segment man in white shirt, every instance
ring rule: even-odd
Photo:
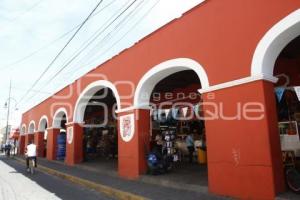
[[[26,164],[28,172],[29,170],[29,160],[34,159],[35,163],[35,167],[37,167],[37,159],[36,159],[37,157],[36,156],[37,148],[35,144],[34,145],[33,141],[30,141],[28,145],[27,146],[25,156],[26,154]]]

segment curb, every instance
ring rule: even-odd
[[[53,175],[79,185],[89,188],[113,198],[121,200],[147,200],[149,199],[132,193],[122,191],[108,186],[97,183],[84,179],[67,174],[52,169],[41,165],[40,163],[39,166],[37,170],[40,171],[44,172],[50,175]],[[20,162],[25,163],[25,160],[18,158],[14,157],[14,159]]]

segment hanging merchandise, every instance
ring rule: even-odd
[[[182,110],[183,116],[186,117],[187,115],[188,107],[183,107]]]
[[[153,120],[156,121],[158,120],[158,111],[154,109],[152,111]]]
[[[300,100],[300,86],[296,86],[295,88],[294,86],[294,89],[297,95],[299,102]]]
[[[163,114],[165,114],[164,111],[165,110],[159,109],[157,111],[158,115],[157,113],[158,117],[159,122],[160,121],[163,121]]]
[[[275,92],[279,102],[280,102],[283,96],[285,89],[286,88],[280,87],[276,88],[275,87]]]
[[[179,109],[177,108],[172,108],[172,112],[171,110],[173,119],[177,119],[176,120],[178,119],[178,115]]]
[[[44,140],[47,140],[48,133],[47,128],[44,132]]]
[[[166,118],[168,118],[169,114],[171,110],[172,109],[165,109],[164,111],[166,115]]]
[[[200,110],[200,106],[201,105],[198,104],[194,105],[194,110],[195,114],[198,114]]]

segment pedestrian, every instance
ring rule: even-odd
[[[9,142],[7,142],[5,146],[5,152],[7,157],[10,157],[11,146]]]
[[[37,148],[35,144],[34,144],[32,140],[31,140],[27,146],[26,149],[25,153],[26,157],[26,163],[27,171],[29,171],[29,160],[33,159],[35,162],[34,161],[35,165],[34,167],[37,167],[37,156],[36,158],[37,152]]]
[[[193,134],[191,132],[187,135],[186,140],[186,145],[189,152],[189,162],[192,163],[193,161],[193,159],[194,149],[195,151],[194,146],[194,141]]]

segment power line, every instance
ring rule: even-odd
[[[136,13],[136,12],[141,6],[144,1],[145,0],[143,0],[133,9],[115,26],[113,30],[112,30],[103,37],[94,47],[94,48],[89,51],[84,57],[80,59],[81,60],[74,65],[77,66],[79,65],[79,67],[77,67],[71,71],[65,73],[72,73],[76,71],[81,67],[80,63],[82,63],[82,60],[86,59],[87,56],[91,54],[91,52],[97,48],[102,43],[104,43],[111,39],[113,37],[112,33],[120,31],[120,30],[128,21],[132,15]],[[145,6],[145,5],[146,4],[142,5]],[[143,8],[139,9],[142,10],[142,9]]]
[[[88,16],[83,22],[73,35],[71,37],[68,41],[64,46],[54,58],[46,68],[41,74],[39,77],[30,88],[20,100],[18,103],[19,104],[28,94],[37,84],[42,78],[51,67],[58,58],[66,48],[69,44],[74,38],[84,25],[89,19],[96,10],[100,5],[103,1],[104,0],[100,0],[92,11]]]
[[[157,0],[145,13],[137,22],[136,20],[136,23],[132,25],[130,29],[129,27],[129,29],[124,35],[123,34],[121,38],[107,48],[107,49],[104,51],[109,50],[119,43],[122,40],[127,36],[130,32],[131,31],[145,18],[149,15],[152,10],[157,6],[160,1],[161,0]],[[31,97],[30,98],[30,99],[34,97],[35,95]]]
[[[36,90],[30,90],[37,93],[46,94],[50,94],[52,93],[44,91]],[[19,87],[12,87],[13,89],[21,91],[28,90],[28,89],[21,88]]]
[[[141,10],[140,8],[142,5],[144,1],[145,0],[141,0],[138,5],[133,9],[115,26],[113,30],[112,30],[108,33],[99,41],[97,43],[82,59],[81,57],[81,60],[85,59],[89,55],[95,50],[100,47],[100,44],[103,44],[108,41],[112,38],[113,38],[113,34],[111,33],[118,33],[123,26],[126,25],[126,24],[132,15],[139,9]]]
[[[123,8],[124,8],[125,10],[127,3],[131,1],[129,0],[124,4],[122,5],[120,9],[117,10],[116,14],[111,16],[101,27],[97,29],[95,33],[91,34],[93,35],[85,41],[83,43],[70,57],[70,59],[75,56],[79,53],[81,52],[88,47],[86,44],[89,44],[95,40],[103,33],[104,33],[107,28],[114,23],[114,21],[118,16],[119,14],[117,13],[122,12]],[[68,58],[63,64],[63,66],[67,64],[69,60]],[[108,27],[107,25],[108,23]]]
[[[101,34],[102,33],[106,30],[116,21],[137,1],[138,0],[134,0],[119,14],[106,26],[102,29],[100,29],[101,31],[98,30],[96,33],[98,32],[89,42],[85,44],[83,48],[78,52],[65,64],[63,66],[61,69],[48,79],[50,81],[52,81],[54,79],[70,64],[89,46],[98,38]],[[37,93],[36,93],[31,96],[32,97],[27,98],[27,101],[31,99],[36,96]],[[39,91],[40,91],[47,85],[43,85]]]
[[[86,45],[85,46],[84,48],[69,60],[59,71],[52,76],[49,80],[52,80],[59,74],[74,60],[91,44],[93,42],[101,35],[102,32],[101,31],[99,35],[98,33],[95,38]],[[103,31],[104,31],[111,25],[122,15],[138,0],[135,0],[123,11],[110,23],[109,24],[109,25],[105,27]]]
[[[154,9],[161,0],[157,0],[155,4],[147,10],[145,14],[132,26],[131,25],[131,29],[130,27],[127,32],[123,35],[115,42],[107,48],[99,53],[101,53],[102,56],[103,55],[108,52],[116,45],[126,37],[142,20],[148,16],[150,12]],[[91,64],[97,60],[99,58],[97,58],[100,54],[97,54],[92,57],[96,57],[96,59],[91,60],[91,61],[86,64],[87,65]],[[102,53],[103,51],[104,53],[104,54]]]
[[[47,44],[36,50],[17,60],[0,68],[0,71],[5,70],[18,64],[23,62],[28,59],[32,57],[44,49],[45,49],[51,46],[57,42],[64,38],[72,32],[82,24],[83,23],[80,23],[75,26],[68,31],[59,36],[58,37]],[[93,14],[90,19],[94,17],[100,13],[105,9],[114,3],[114,0],[111,1],[111,2],[106,5],[101,9]]]

